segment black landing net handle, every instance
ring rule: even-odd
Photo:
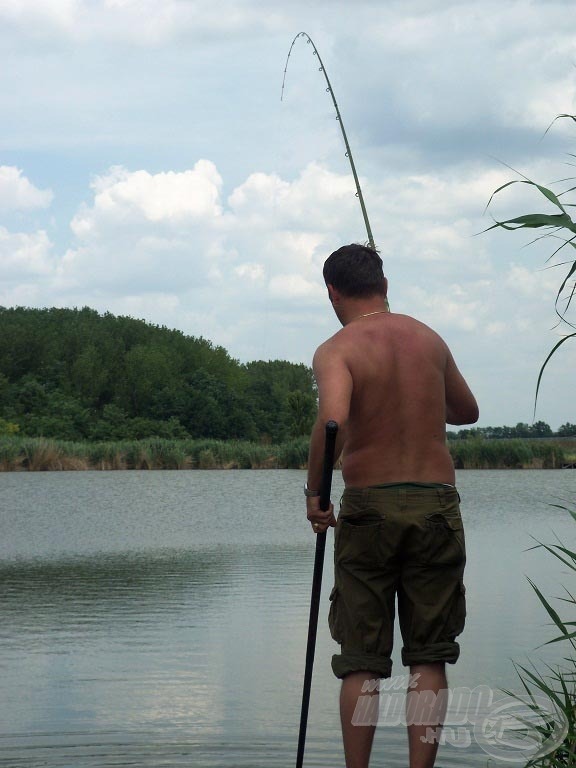
[[[307,646],[304,681],[296,768],[302,768],[303,763],[310,696],[317,630],[323,567],[326,539],[326,531],[316,535],[316,544],[311,599]],[[326,422],[325,431],[325,445],[323,469],[320,491],[320,509],[324,511],[329,510],[336,438],[338,430],[338,424],[333,420]]]

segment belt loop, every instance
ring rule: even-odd
[[[398,498],[400,510],[405,510],[407,507],[407,492],[405,487],[398,488]]]
[[[440,504],[442,508],[446,507],[446,489],[442,488],[438,488],[437,491],[438,496]]]

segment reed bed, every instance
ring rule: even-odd
[[[175,439],[155,438],[109,442],[70,442],[44,438],[31,438],[14,435],[0,436],[0,471],[107,470],[143,469],[147,470],[166,469],[298,469],[307,467],[308,438],[299,438],[276,445],[234,440],[226,441],[207,439]],[[456,468],[463,469],[556,469],[573,460],[575,446],[568,442],[521,439],[500,440],[468,439],[448,442]]]
[[[470,439],[449,441],[449,447],[456,469],[557,469],[567,462],[565,443],[559,442],[524,439]]]
[[[307,459],[307,439],[303,438],[278,445],[269,445],[244,441],[223,441],[207,439],[194,440],[188,439],[181,440],[157,438],[137,440],[102,442],[70,442],[44,438],[29,438],[18,436],[1,436],[0,441],[0,471],[102,470],[161,469],[181,470],[186,469],[296,469],[305,467]]]

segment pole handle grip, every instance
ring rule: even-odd
[[[338,425],[335,421],[331,420],[326,423],[325,430],[325,445],[323,467],[320,491],[319,507],[323,511],[329,510],[331,490],[335,448],[336,439],[338,431]]]

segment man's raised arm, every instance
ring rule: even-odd
[[[464,378],[457,367],[450,351],[448,351],[445,373],[446,413],[446,423],[453,425],[471,424],[477,422],[479,415],[479,409],[475,398]]]

